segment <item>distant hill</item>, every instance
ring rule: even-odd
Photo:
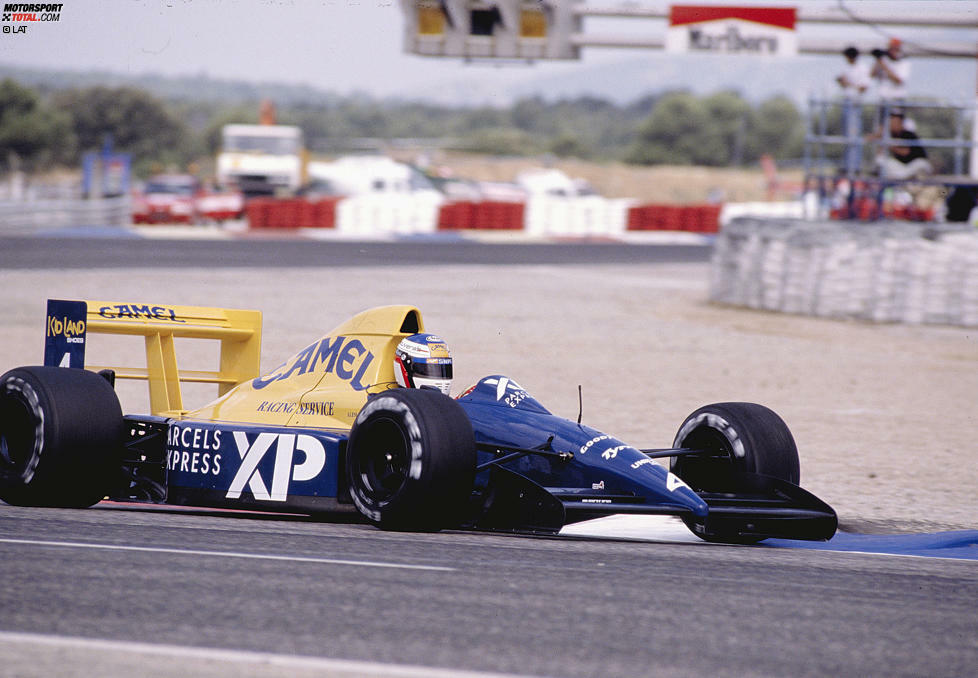
[[[409,86],[385,96],[370,92],[368,82],[360,94],[342,94],[305,85],[212,78],[204,72],[186,76],[166,76],[159,74],[132,74],[109,71],[50,70],[0,65],[0,78],[10,77],[44,91],[96,85],[140,87],[164,99],[228,104],[251,103],[268,97],[281,106],[329,106],[353,99],[393,103],[420,101],[452,108],[506,107],[523,98],[541,96],[549,101],[587,96],[602,98],[621,106],[679,88],[702,96],[723,90],[737,91],[753,104],[781,93],[804,109],[809,96],[830,97],[838,94],[834,79],[842,63],[829,57],[806,56],[788,60],[733,58],[704,55],[693,63],[661,53],[638,55],[630,52],[619,59],[567,65],[566,69],[517,68],[506,87],[487,90],[472,86],[484,65],[462,70],[461,74]],[[974,95],[974,63],[963,60],[914,59],[910,95],[954,102],[972,102]]]
[[[9,78],[44,91],[100,86],[115,87],[130,86],[146,90],[163,99],[225,103],[231,104],[258,101],[267,97],[282,106],[305,105],[330,105],[347,98],[309,86],[262,82],[249,82],[237,80],[214,79],[203,73],[192,76],[167,76],[156,74],[131,75],[108,71],[89,71],[49,70],[7,66],[0,63],[0,79]]]

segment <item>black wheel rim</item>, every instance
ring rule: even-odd
[[[33,456],[36,439],[40,432],[40,420],[28,405],[12,391],[0,394],[0,466],[0,476],[11,478],[23,475]]]
[[[355,462],[354,477],[359,479],[361,487],[367,498],[377,505],[388,503],[398,495],[407,481],[411,462],[411,454],[408,440],[399,423],[385,416],[372,421],[370,426],[358,436]]]
[[[735,470],[736,464],[730,443],[722,433],[711,427],[702,426],[693,430],[680,442],[679,446],[699,450],[704,450],[702,454],[679,457],[671,470],[696,491],[722,491],[731,471]]]

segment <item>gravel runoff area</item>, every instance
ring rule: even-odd
[[[802,484],[837,508],[843,528],[870,533],[978,528],[978,338],[974,329],[937,326],[880,325],[721,307],[707,302],[709,264],[498,266],[479,265],[387,268],[222,269],[58,271],[2,271],[0,368],[38,363],[43,355],[44,302],[48,297],[253,308],[264,311],[263,368],[268,370],[354,313],[376,305],[407,303],[421,307],[427,330],[442,334],[454,351],[457,393],[484,375],[498,373],[510,375],[556,414],[577,418],[579,383],[583,388],[583,421],[639,447],[668,446],[684,416],[704,403],[734,400],[761,402],[781,414],[793,432],[801,454]],[[93,363],[123,362],[142,365],[142,343],[138,338],[93,336],[88,353]],[[198,340],[177,345],[182,368],[212,369],[217,351]],[[144,383],[120,383],[124,411],[145,411],[149,404]],[[190,385],[184,391],[185,406],[201,405],[215,395],[212,387]]]

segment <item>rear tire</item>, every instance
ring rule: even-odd
[[[118,465],[124,436],[124,423],[119,401],[111,385],[101,376],[85,370],[53,367],[19,367],[0,376],[0,499],[10,504],[28,506],[89,507],[104,498],[112,482],[114,471]]]
[[[677,433],[672,447],[706,450],[706,455],[672,457],[669,469],[697,492],[723,493],[738,491],[733,482],[733,474],[743,472],[770,476],[798,485],[800,481],[800,466],[796,444],[785,422],[769,408],[753,403],[729,402],[708,405],[700,408],[688,416]],[[705,540],[732,543],[755,543],[763,539],[731,534],[707,534],[702,523],[686,516],[683,521],[693,532]]]
[[[352,498],[359,511],[373,523],[385,529],[430,531],[457,525],[463,521],[474,482],[476,455],[474,435],[470,421],[464,411],[454,400],[434,390],[393,389],[371,398],[359,413],[352,428],[346,454],[346,474]]]

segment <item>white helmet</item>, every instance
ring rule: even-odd
[[[395,378],[401,387],[410,388],[435,387],[446,395],[450,395],[450,387],[453,374],[451,354],[445,342],[439,337],[433,334],[421,333],[404,338],[399,344],[395,352],[394,363]]]

